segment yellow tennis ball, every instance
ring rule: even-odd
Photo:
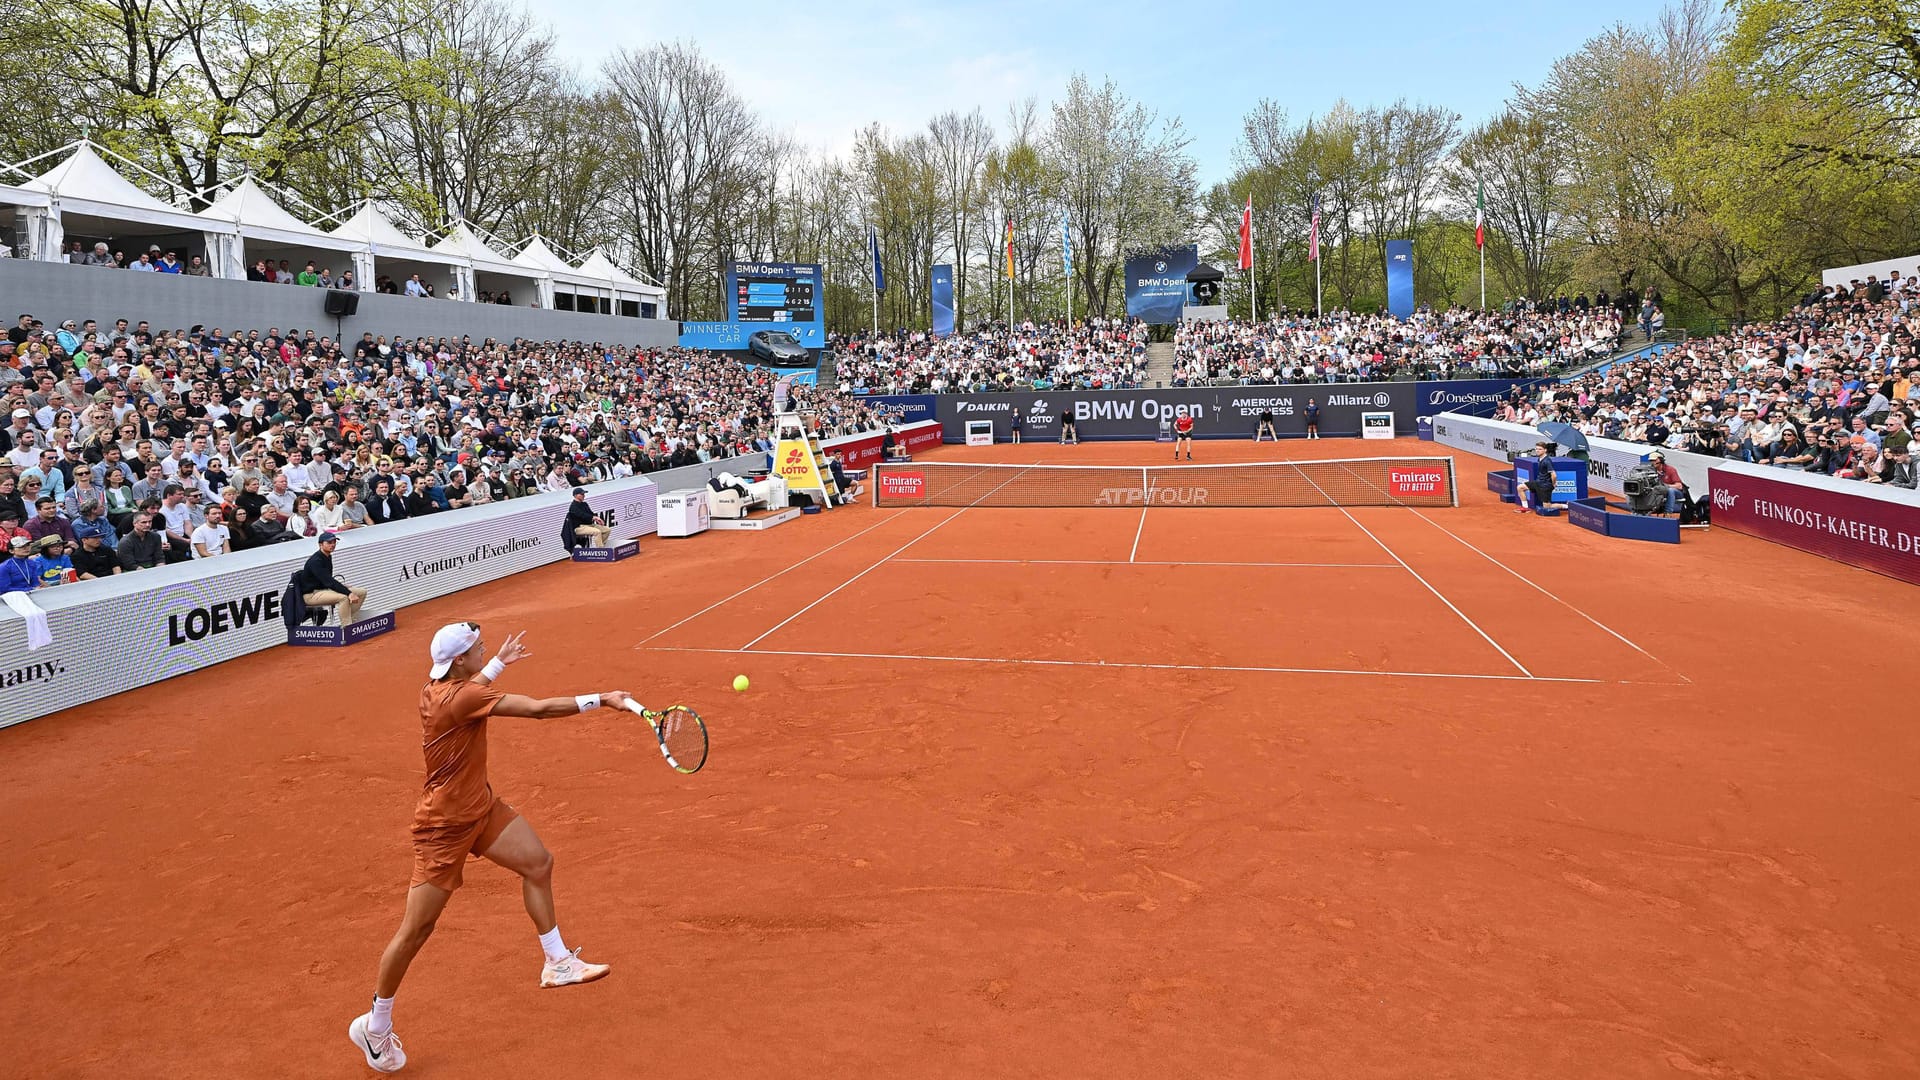
[[[749,686],[749,679],[744,675],[737,675],[732,683],[733,689],[737,692],[743,692],[747,690]]]

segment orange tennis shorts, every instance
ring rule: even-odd
[[[469,854],[483,854],[510,824],[519,817],[518,812],[496,795],[486,816],[472,823],[413,830],[414,868],[410,885],[430,884],[450,892],[458,889],[462,883],[464,866]]]

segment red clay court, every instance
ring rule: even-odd
[[[41,1077],[368,1076],[345,1037],[402,907],[421,761],[415,704],[432,629],[458,617],[528,634],[535,656],[506,675],[507,689],[537,695],[616,687],[701,708],[714,732],[713,760],[690,779],[663,768],[644,728],[616,713],[491,725],[491,778],[555,851],[561,928],[614,976],[588,987],[538,991],[538,947],[510,874],[476,865],[402,989],[394,1016],[417,1075],[440,1077],[1920,1077],[1920,730],[1909,709],[1920,590],[1721,530],[1671,546],[1623,542],[1506,510],[1477,481],[1489,462],[1461,457],[1459,508],[840,509],[771,531],[646,541],[643,556],[608,568],[561,564],[403,611],[400,632],[336,654],[279,649],[0,732],[0,868],[5,874],[8,1075]],[[1167,444],[945,448],[933,460],[1161,465]],[[1436,454],[1431,443],[1199,443],[1200,462]]]

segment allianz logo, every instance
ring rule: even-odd
[[[1331,394],[1328,399],[1328,405],[1333,406],[1348,406],[1386,408],[1391,406],[1391,396],[1383,391],[1370,396],[1341,394],[1337,393]]]

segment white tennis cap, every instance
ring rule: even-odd
[[[444,678],[453,662],[470,651],[479,640],[481,635],[477,625],[469,622],[446,624],[436,632],[429,649],[434,663],[430,670],[430,677],[435,679]]]

